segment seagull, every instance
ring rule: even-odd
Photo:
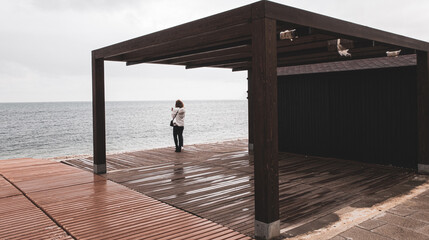
[[[338,54],[339,52],[340,56],[347,57],[351,57],[351,54],[347,52],[350,50],[345,48],[341,45],[340,41],[342,40],[338,39],[337,40],[337,46]]]
[[[284,40],[285,39],[290,39],[288,40],[293,41],[294,38],[298,38],[297,37],[295,33],[296,29],[291,29],[293,30],[286,30],[282,32],[280,32],[280,39]]]
[[[395,51],[386,51],[387,57],[398,57],[401,51],[402,50],[399,50]]]

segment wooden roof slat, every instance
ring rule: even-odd
[[[236,42],[240,43],[250,38],[250,24],[242,24],[199,35],[187,37],[182,39],[177,39],[174,41],[170,41],[153,46],[148,47],[134,52],[122,55],[121,57],[123,61],[142,61],[157,57],[168,56],[174,54],[186,54],[193,51],[197,52],[207,48],[231,44]]]
[[[326,41],[336,39],[339,37],[330,35],[323,34],[312,34],[310,35],[300,36],[292,41],[288,40],[278,40],[277,42],[277,46],[278,48],[287,47],[298,45],[311,43],[313,42]]]
[[[369,47],[350,49],[349,52],[351,55],[351,57],[343,57],[339,55],[337,51],[320,52],[309,54],[303,55],[299,55],[287,57],[279,58],[278,63],[278,67],[287,66],[315,63],[323,62],[327,62],[357,59],[379,57],[386,56],[386,51],[389,50],[389,47],[383,46],[378,46],[374,47]]]
[[[328,46],[328,42],[326,41],[317,41],[319,42],[314,42],[303,44],[296,45],[292,45],[287,47],[283,47],[277,48],[277,52],[278,54],[287,53],[293,52],[302,51],[320,48],[327,50]]]
[[[219,64],[224,64],[229,63],[227,64],[238,62],[242,62],[244,58],[245,59],[250,61],[251,59],[251,52],[244,52],[246,53],[242,53],[228,54],[223,56],[217,57],[213,57],[204,59],[200,59],[183,63],[181,64],[185,64],[187,66],[209,66],[214,64],[212,63]]]
[[[246,60],[247,59],[243,59],[240,61],[236,61],[228,63],[226,62],[213,62],[209,64],[193,65],[186,65],[186,69],[191,69],[195,68],[208,67],[227,68],[236,68],[246,66],[250,66],[251,61],[250,59]]]
[[[307,64],[295,66],[281,67],[277,69],[278,76],[300,75],[302,74],[325,73],[329,72],[350,71],[372,69],[388,68],[403,67],[416,66],[417,63],[416,54],[408,54],[406,55],[400,55],[397,57],[386,57],[386,56],[375,58],[357,59],[353,59],[346,61],[337,61],[326,63]]]
[[[233,41],[233,42],[220,45],[211,46],[207,48],[188,51],[185,53],[178,53],[161,56],[157,56],[152,58],[144,58],[140,60],[136,61],[128,61],[126,65],[131,65],[143,63],[154,63],[165,64],[184,65],[184,63],[195,60],[209,58],[217,56],[222,56],[237,53],[243,53],[247,51],[251,48],[250,40],[247,40],[239,42]]]
[[[94,51],[95,58],[106,58],[130,52],[163,42],[169,39],[177,39],[199,34],[224,28],[230,26],[249,22],[251,17],[251,5],[247,5],[242,7],[241,7],[224,12],[211,16],[197,20],[177,26],[147,35],[142,36],[115,44],[95,50]]]
[[[331,32],[360,38],[367,39],[390,44],[425,51],[429,51],[429,43],[422,41],[395,34],[372,28],[322,15],[299,9],[267,1],[265,1],[260,3],[265,5],[265,17],[274,19],[290,23],[328,31]]]
[[[234,72],[242,71],[246,71],[250,69],[252,67],[248,66],[239,66],[237,67],[233,67],[232,70]]]
[[[201,52],[182,56],[182,55],[165,59],[150,61],[152,63],[173,64],[182,64],[187,62],[191,62],[197,60],[203,60],[215,57],[221,57],[227,55],[243,53],[247,53],[251,51],[251,45],[249,44],[245,44],[247,45],[243,45],[226,48],[218,49],[210,51],[205,52]]]

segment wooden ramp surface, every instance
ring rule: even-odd
[[[108,155],[107,160],[108,173],[106,177],[116,182],[157,199],[250,236],[254,234],[254,217],[253,160],[247,151],[247,140],[242,140],[208,144],[199,144],[185,147],[184,151],[180,153],[175,153],[173,148],[167,148]],[[386,198],[391,197],[392,188],[407,182],[414,177],[413,173],[400,169],[364,164],[357,162],[336,159],[280,153],[279,158],[279,167],[280,217],[282,229],[292,229],[319,219],[326,224],[326,220],[322,218],[352,204],[371,204],[375,201],[379,202]],[[89,170],[92,168],[92,159],[76,159],[67,161],[67,163]]]
[[[125,187],[88,172],[60,163],[45,160],[25,159],[16,159],[14,160],[0,160],[0,239],[251,239],[244,235],[208,220],[196,216],[129,189]]]

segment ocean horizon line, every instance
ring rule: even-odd
[[[22,102],[0,102],[0,104],[12,104],[31,103],[92,103],[92,101],[42,101],[28,102],[24,101]],[[177,100],[175,99],[173,100],[107,100],[105,101],[106,103],[111,102],[173,102]],[[188,102],[208,101],[212,102],[221,101],[247,101],[247,99],[195,99],[191,100],[182,100]]]

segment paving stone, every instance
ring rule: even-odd
[[[425,196],[419,195],[415,197],[410,200],[412,201],[424,204],[424,205],[428,205],[429,203],[429,196]]]
[[[427,225],[427,223],[408,217],[402,217],[388,213],[387,213],[383,216],[376,219],[383,221],[384,221],[390,224],[392,224],[406,228],[414,230],[421,228]]]
[[[386,222],[378,219],[371,219],[369,220],[368,220],[359,224],[358,226],[365,229],[370,230],[374,229],[383,225],[387,224]]]
[[[346,238],[346,239],[359,240],[391,240],[391,238],[386,237],[370,231],[356,227],[354,227],[340,234],[340,236]]]
[[[429,236],[429,225],[426,226],[418,230],[418,232],[422,233],[428,236]]]
[[[428,202],[416,201],[415,198],[404,203],[409,209],[418,210],[429,210],[429,204]]]
[[[285,235],[289,237],[296,236],[323,228],[329,225],[338,221],[339,221],[339,218],[337,214],[330,214],[328,215],[320,218],[288,231],[284,233]]]
[[[429,211],[421,211],[417,212],[409,216],[410,218],[418,220],[424,222],[429,223]]]
[[[347,240],[347,239],[338,235],[334,237],[328,240]]]
[[[403,216],[403,217],[411,215],[417,211],[418,210],[408,208],[407,206],[403,205],[399,205],[395,207],[388,210],[387,212],[394,214],[394,215]]]
[[[429,190],[426,191],[420,195],[426,196],[429,196]]]
[[[429,237],[421,233],[416,232],[412,230],[393,225],[387,224],[385,225],[380,227],[372,231],[375,233],[392,238],[396,240],[427,240],[428,238]]]

